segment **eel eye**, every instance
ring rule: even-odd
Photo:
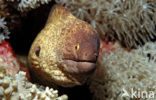
[[[75,50],[78,51],[79,49],[79,44],[78,44],[75,46]]]
[[[37,57],[39,57],[40,51],[40,46],[39,46],[37,47],[36,48],[35,53]]]

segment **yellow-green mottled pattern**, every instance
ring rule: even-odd
[[[38,35],[34,41],[31,47],[29,54],[28,59],[30,66],[30,70],[32,70],[39,78],[48,80],[62,86],[69,86],[80,85],[80,82],[75,79],[75,78],[63,71],[63,69],[67,67],[63,62],[62,58],[63,54],[62,53],[66,47],[66,41],[70,40],[70,42],[74,42],[76,40],[71,38],[73,38],[73,34],[72,33],[76,32],[80,29],[86,29],[85,32],[90,32],[91,35],[95,33],[91,26],[80,20],[75,18],[73,15],[64,8],[60,6],[55,6],[52,10],[50,14],[47,22],[45,26]],[[40,51],[39,58],[35,53],[38,48],[40,48]],[[92,30],[93,32],[91,32],[89,31]]]

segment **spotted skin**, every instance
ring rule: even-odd
[[[94,72],[95,68],[95,64],[97,59],[99,47],[99,37],[95,29],[93,29],[90,25],[85,22],[78,19],[71,14],[68,10],[63,7],[59,5],[55,5],[49,15],[49,17],[44,28],[41,31],[35,39],[30,49],[28,57],[30,71],[42,81],[43,80],[65,87],[72,87],[74,86],[83,84],[88,77]]]

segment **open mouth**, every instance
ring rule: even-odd
[[[68,59],[64,59],[64,63],[67,65],[65,69],[67,72],[74,74],[91,74],[93,71],[94,73],[95,67],[96,69],[95,65],[96,61],[82,60],[76,60]]]

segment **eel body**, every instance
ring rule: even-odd
[[[95,64],[97,59],[99,47],[99,37],[95,29],[93,29],[90,25],[85,22],[78,19],[71,14],[68,10],[63,7],[59,5],[55,5],[52,9],[50,13],[47,21],[44,28],[43,28],[34,41],[30,49],[28,57],[29,67],[30,71],[41,80],[45,80],[52,83],[65,87],[70,87],[83,84],[88,77],[94,72],[95,68]]]

